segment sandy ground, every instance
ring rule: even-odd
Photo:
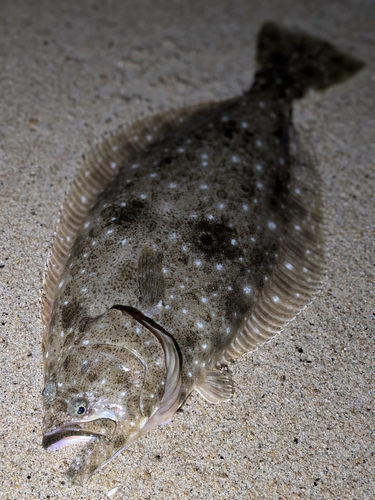
[[[254,499],[367,499],[374,498],[374,348],[375,164],[375,5],[372,0],[201,1],[134,0],[114,1],[64,1],[2,0],[0,4],[0,307],[1,416],[0,427],[0,499],[106,498],[109,490],[119,486],[114,498],[133,499]],[[316,300],[278,338],[232,366],[237,391],[231,402],[214,407],[193,395],[172,423],[148,434],[80,488],[70,487],[63,474],[76,451],[72,448],[50,455],[41,448],[42,399],[40,395],[43,385],[39,299],[42,275],[60,208],[82,154],[106,131],[158,110],[238,95],[252,81],[255,36],[262,22],[269,19],[299,27],[323,37],[366,62],[366,68],[356,78],[321,95],[311,94],[296,106],[295,121],[309,132],[323,179],[329,263],[327,282]]]

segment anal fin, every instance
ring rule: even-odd
[[[232,397],[234,390],[233,382],[229,376],[216,369],[210,370],[202,369],[199,374],[198,380],[195,388],[200,395],[208,402],[214,404],[227,401]]]

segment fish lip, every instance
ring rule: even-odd
[[[42,445],[44,449],[48,449],[56,443],[66,437],[81,436],[88,436],[93,438],[103,436],[103,434],[93,432],[85,429],[78,425],[73,425],[69,424],[60,426],[50,431],[45,432],[42,439]]]
[[[59,441],[65,438],[72,437],[85,436],[95,438],[107,438],[110,436],[114,436],[117,426],[117,422],[116,415],[111,411],[100,411],[91,416],[79,421],[75,420],[57,425],[43,433],[42,444],[43,448],[48,450],[50,448]],[[114,428],[109,430],[109,433],[105,432],[97,432],[89,427],[91,422],[101,421],[112,422]]]

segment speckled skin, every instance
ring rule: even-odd
[[[287,195],[288,167],[288,153],[280,136],[286,135],[289,127],[288,104],[265,105],[266,96],[255,90],[228,107],[224,106],[208,123],[182,137],[173,139],[142,156],[132,169],[120,174],[103,193],[92,211],[78,240],[63,278],[64,283],[58,298],[58,306],[51,325],[53,330],[69,332],[87,318],[95,318],[117,304],[140,308],[140,294],[138,262],[144,248],[150,248],[160,257],[165,286],[159,298],[163,303],[159,312],[155,301],[155,311],[143,310],[172,334],[179,346],[184,360],[182,402],[192,389],[199,370],[204,366],[214,367],[230,337],[235,331],[269,273],[283,235],[285,199]],[[56,343],[53,347],[58,353],[62,346]]]
[[[271,278],[276,260],[285,245],[289,218],[294,202],[289,192],[297,186],[290,157],[291,109],[293,99],[301,97],[308,87],[322,88],[346,75],[324,80],[324,74],[311,74],[300,61],[292,71],[276,58],[271,59],[260,38],[258,59],[262,67],[250,91],[236,99],[208,108],[198,121],[187,123],[166,139],[142,152],[133,164],[125,165],[99,196],[74,244],[55,299],[46,354],[45,426],[48,431],[43,445],[54,447],[65,436],[95,436],[72,466],[71,477],[83,480],[139,435],[132,430],[148,429],[146,423],[162,404],[168,364],[161,344],[146,326],[115,306],[129,306],[138,310],[172,337],[182,362],[178,406],[203,381],[205,372],[217,370],[221,357],[257,301],[266,282]],[[86,425],[83,431],[77,424],[77,410],[82,411]],[[59,422],[65,422],[65,433],[59,432]],[[117,424],[116,437],[112,437],[114,420]],[[312,205],[319,200],[310,193]],[[306,226],[310,216],[306,210]]]

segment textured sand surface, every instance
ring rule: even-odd
[[[374,1],[245,0],[185,1],[150,0],[98,1],[0,1],[0,376],[0,499],[107,498],[107,492],[118,485],[114,498],[139,499],[210,498],[259,499],[374,499],[374,364],[375,298],[374,282],[375,228],[375,7]],[[254,44],[257,31],[265,19],[296,26],[327,39],[366,62],[366,67],[356,78],[321,95],[311,94],[295,107],[295,122],[309,133],[323,179],[329,267],[326,283],[316,300],[279,337],[231,367],[237,390],[231,402],[213,407],[194,394],[170,424],[148,434],[80,488],[67,485],[63,474],[75,453],[73,448],[49,455],[41,447],[42,399],[40,395],[43,385],[39,299],[42,275],[62,201],[82,157],[96,138],[122,124],[158,110],[234,96],[249,86],[254,72]]]

